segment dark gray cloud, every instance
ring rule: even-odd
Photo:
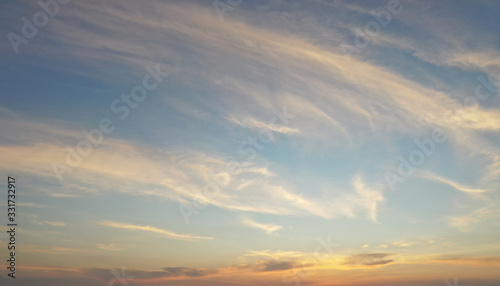
[[[163,276],[166,277],[175,277],[179,276],[196,277],[200,277],[215,273],[217,272],[216,270],[201,268],[197,268],[177,267],[168,267],[163,269],[167,274],[168,272],[168,276]]]
[[[254,268],[256,271],[263,272],[269,271],[286,270],[290,269],[295,268],[297,264],[296,263],[292,261],[288,261],[270,260],[271,261],[262,260],[257,263],[255,268]]]
[[[344,264],[347,265],[366,265],[368,266],[383,265],[391,263],[395,260],[393,259],[385,259],[388,257],[393,256],[396,254],[386,253],[368,253],[366,254],[359,254],[352,256],[346,258]]]
[[[256,272],[260,272],[279,271],[292,269],[302,267],[306,267],[311,265],[309,264],[303,264],[299,261],[283,260],[260,260],[253,264],[239,265],[234,267],[241,269],[246,269],[251,270]]]
[[[201,277],[212,274],[218,271],[214,269],[179,267],[167,267],[162,269],[162,271],[151,271],[133,270],[129,270],[125,269],[124,272],[127,276],[132,277],[135,279],[164,278],[169,277]],[[114,276],[112,269],[91,268],[89,269],[85,269],[84,273],[90,276],[98,278],[107,279],[113,278]],[[122,273],[122,269],[115,269],[116,273]]]

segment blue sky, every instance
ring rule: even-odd
[[[123,268],[136,277],[129,284],[146,285],[234,284],[279,285],[288,277],[305,285],[330,285],[335,278],[339,285],[411,285],[435,285],[444,279],[460,276],[463,285],[492,285],[500,279],[495,270],[500,260],[499,236],[500,102],[497,89],[500,81],[499,3],[495,1],[274,1],[72,1],[50,2],[53,15],[31,35],[25,36],[23,17],[33,25],[34,15],[46,13],[38,3],[27,1],[3,1],[1,13],[2,94],[0,104],[1,174],[17,176],[19,192],[18,201],[20,264],[28,269],[13,285],[33,285],[35,277],[47,285],[106,284],[114,277],[110,269]],[[312,265],[303,262],[314,255],[320,240],[335,242],[335,250]],[[83,133],[100,129],[102,141],[94,144]],[[80,159],[67,159],[78,151]],[[315,275],[302,276],[306,269]],[[2,246],[1,257],[9,253]],[[8,274],[3,266],[2,279]]]

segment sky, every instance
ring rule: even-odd
[[[211,1],[56,0],[26,1],[3,0],[0,4],[1,24],[0,164],[1,182],[0,285],[172,285],[301,285],[488,286],[500,283],[500,35],[500,1],[356,1],[322,0],[287,1],[219,0]],[[9,244],[15,239],[15,270],[11,268]],[[15,212],[15,237],[11,236],[8,215]],[[9,177],[15,179],[16,198],[9,196]],[[13,198],[14,210],[7,209]]]

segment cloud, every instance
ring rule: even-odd
[[[299,267],[301,266],[296,263],[298,262],[291,261],[269,260],[259,260],[253,267],[254,270],[258,272],[279,271],[287,270]]]
[[[391,243],[391,245],[397,246],[400,247],[409,247],[420,243],[412,241],[406,241],[402,240],[404,241],[396,241]]]
[[[50,195],[52,196],[50,197],[63,198],[79,198],[82,197],[74,194],[55,193],[54,193]]]
[[[47,221],[43,221],[43,223],[53,226],[62,227],[62,226],[66,226],[66,223],[62,222],[57,222]]]
[[[500,213],[496,207],[483,207],[472,212],[466,215],[460,216],[449,216],[446,218],[449,226],[458,228],[463,231],[470,231],[473,229],[473,225],[477,224],[496,217],[500,217]]]
[[[396,254],[386,253],[370,253],[368,254],[359,254],[351,256],[346,258],[344,264],[347,265],[352,265],[375,266],[379,266],[389,264],[395,261],[393,260],[395,259],[384,259],[390,257],[395,255]]]
[[[347,60],[340,50],[332,49],[322,49],[299,37],[292,37],[271,29],[263,29],[233,20],[231,26],[223,25],[212,11],[188,4],[158,3],[140,6],[153,15],[162,14],[165,21],[160,23],[149,17],[127,17],[134,9],[135,3],[128,2],[115,5],[122,6],[122,14],[117,13],[115,9],[104,9],[91,3],[76,3],[80,7],[71,13],[74,18],[89,21],[104,29],[102,34],[93,34],[68,21],[65,26],[55,30],[58,40],[79,46],[78,53],[84,53],[85,58],[100,56],[99,60],[116,61],[137,66],[137,61],[144,61],[143,67],[153,58],[164,59],[166,53],[172,58],[182,58],[181,54],[173,48],[169,37],[155,37],[160,33],[174,36],[182,42],[198,41],[203,44],[203,49],[189,45],[192,54],[205,65],[215,68],[210,72],[202,75],[204,81],[217,84],[227,90],[238,92],[244,103],[239,108],[231,103],[229,113],[209,102],[205,108],[214,109],[234,122],[254,127],[267,127],[266,120],[252,116],[245,116],[249,121],[234,120],[233,114],[247,115],[256,109],[287,105],[295,107],[300,102],[303,108],[294,108],[299,116],[310,120],[298,122],[299,126],[287,131],[300,130],[303,136],[326,137],[320,128],[326,121],[335,133],[350,138],[359,130],[366,130],[366,126],[375,129],[386,128],[389,120],[395,128],[403,131],[407,128],[397,128],[403,124],[416,127],[435,122],[432,116],[439,117],[455,103],[445,94],[428,88],[416,82],[404,78],[388,70],[357,59]],[[269,70],[273,67],[283,67],[280,74],[274,73],[262,82],[285,82],[280,87],[280,92],[273,94],[262,85],[256,84],[254,79],[260,75],[250,75],[246,78],[227,75],[229,70],[239,73],[241,67],[235,63],[262,64],[262,70]],[[124,27],[138,31],[146,46],[139,48],[117,37],[124,32]],[[108,48],[92,55],[90,42],[101,43]],[[268,50],[257,52],[247,44],[256,43]],[[359,95],[359,89],[371,91],[372,99]],[[210,38],[197,27],[205,27],[211,31]],[[195,67],[185,66],[185,73],[193,74]],[[108,19],[114,19],[121,25],[109,25]],[[123,58],[122,54],[132,54],[136,57]],[[233,56],[238,57],[238,61],[229,61]],[[279,51],[279,56],[268,51]],[[325,73],[319,75],[318,69]]]
[[[63,146],[73,146],[85,138],[81,133],[72,131],[63,125],[52,125],[25,120],[19,121],[12,121],[12,125],[5,125],[15,134],[24,134],[23,143],[17,146],[7,145],[0,145],[0,151],[6,155],[0,165],[0,169],[30,173],[40,179],[48,182],[53,186],[42,189],[34,185],[40,192],[53,197],[60,198],[95,196],[105,193],[122,193],[134,196],[145,195],[175,201],[189,206],[193,200],[201,200],[225,209],[282,215],[310,215],[331,218],[344,216],[353,217],[366,210],[370,219],[376,221],[378,204],[384,200],[380,189],[367,186],[360,175],[354,176],[351,188],[331,190],[339,195],[324,197],[308,193],[298,193],[296,187],[287,179],[271,168],[271,163],[264,158],[256,162],[239,162],[242,171],[236,175],[227,173],[227,165],[230,160],[225,156],[215,153],[199,151],[187,148],[173,148],[164,151],[110,137],[92,151],[89,156],[82,158],[81,163],[70,172],[65,173],[63,184],[59,186],[52,164],[56,163],[65,164],[67,152]],[[219,184],[218,194],[208,199],[201,194],[206,185],[213,182],[213,174],[223,174],[229,179],[228,183]],[[26,160],[17,160],[21,156],[26,156]],[[53,133],[46,138],[47,133]],[[238,190],[233,193],[228,190]]]
[[[384,201],[384,198],[380,190],[368,188],[364,183],[361,177],[359,175],[354,178],[353,184],[356,192],[359,196],[359,203],[362,207],[368,211],[369,218],[375,222],[377,222],[377,214],[378,204]]]
[[[216,270],[212,270],[203,268],[197,268],[177,267],[167,267],[162,269],[166,272],[165,277],[177,277],[181,276],[192,277],[201,277],[209,275],[217,272]]]
[[[19,206],[25,207],[42,208],[47,208],[48,206],[40,204],[27,202],[17,202],[16,204]],[[0,203],[7,205],[7,201],[1,200],[0,199]]]
[[[161,270],[155,271],[148,271],[132,269],[124,269],[124,271],[128,277],[133,277],[138,282],[141,280],[147,281],[148,280],[155,281],[159,278],[198,278],[207,276],[212,275],[219,271],[216,269],[199,268],[185,267],[166,267]],[[109,279],[113,277],[112,270],[114,269],[98,268],[82,268],[83,272],[93,277],[97,277],[105,279]]]
[[[292,135],[295,133],[300,133],[299,130],[285,126],[282,126],[274,124],[266,123],[253,118],[247,118],[243,120],[239,120],[234,116],[232,116],[229,120],[240,126],[258,130],[269,130],[274,132],[279,133],[290,135]]]
[[[97,243],[96,246],[96,248],[103,250],[111,251],[116,250],[123,250],[115,244],[113,243],[106,244],[102,243]]]
[[[83,138],[79,131],[83,125],[15,113],[1,107],[0,135],[2,159],[0,169],[28,174],[36,178],[33,184],[48,182],[47,186],[40,186],[38,194],[59,198],[97,196],[110,193],[152,197],[189,205],[193,199],[204,199],[201,193],[214,172],[224,172],[229,159],[238,155],[225,139],[247,137],[249,131],[270,130],[286,137],[284,144],[259,154],[263,160],[243,163],[242,175],[233,175],[207,203],[226,210],[293,216],[312,216],[329,219],[363,217],[378,223],[381,204],[385,201],[384,192],[375,179],[363,172],[367,165],[383,166],[399,155],[396,145],[403,139],[429,135],[434,126],[443,128],[450,139],[447,147],[459,158],[485,157],[489,164],[471,164],[464,167],[484,176],[481,184],[436,176],[428,178],[467,194],[489,195],[499,187],[488,183],[498,181],[499,163],[496,136],[500,127],[500,116],[493,100],[465,113],[460,124],[447,122],[442,116],[462,102],[460,95],[471,92],[454,88],[454,82],[438,79],[442,85],[429,84],[418,79],[436,76],[454,66],[453,74],[465,70],[476,76],[477,70],[498,76],[498,55],[496,38],[484,41],[464,25],[462,18],[433,17],[422,19],[422,15],[438,15],[443,10],[433,9],[426,13],[410,9],[438,5],[405,3],[406,15],[393,18],[393,23],[415,28],[402,39],[400,31],[392,26],[372,43],[378,47],[389,47],[390,60],[372,60],[370,51],[347,60],[338,46],[344,33],[355,33],[359,14],[372,18],[369,9],[337,1],[324,1],[319,10],[328,12],[331,4],[340,13],[317,17],[298,2],[286,9],[276,0],[270,9],[258,4],[257,9],[242,9],[221,22],[210,4],[195,6],[192,2],[162,1],[139,2],[130,0],[101,2],[91,0],[71,2],[72,9],[62,9],[26,52],[33,60],[42,55],[57,70],[59,64],[78,66],[71,73],[120,89],[138,74],[143,75],[145,66],[160,63],[172,71],[174,85],[157,89],[159,109],[166,107],[189,124],[163,128],[164,121],[141,125],[142,131],[131,129],[113,134],[65,178],[62,186],[57,185],[51,163],[65,161],[65,146],[73,146]],[[497,216],[496,207],[492,204],[464,216],[447,217],[448,225],[464,229]],[[105,227],[160,234],[172,239],[193,240],[212,238],[172,232],[155,227],[112,222],[101,222]],[[324,168],[308,168],[309,158],[332,158],[344,154],[353,161],[344,167],[341,162],[327,162],[342,168],[339,178],[325,178]],[[272,260],[255,263],[262,272],[293,267],[293,257],[303,257],[303,252],[266,253]],[[391,256],[384,253],[354,255],[345,260],[353,265],[378,266],[392,264]],[[287,106],[296,117],[290,125],[278,128],[268,123],[273,108]],[[173,267],[154,275],[169,277],[200,277],[204,270]],[[247,219],[244,224],[274,234],[282,228],[278,225],[262,223]],[[393,64],[393,48],[402,51],[408,58]],[[289,150],[291,165],[279,164],[283,149]],[[189,141],[202,143],[184,146],[179,132],[190,133]],[[373,148],[377,154],[363,160],[351,159],[363,157],[365,148]],[[415,62],[433,63],[428,70],[414,70]],[[296,175],[298,169],[306,169],[314,174],[309,177]],[[425,40],[408,38],[419,33],[432,35]],[[303,186],[298,180],[315,183],[329,187]],[[170,148],[164,152],[154,149],[159,143]],[[112,249],[113,244],[98,244],[99,249]],[[393,244],[405,248],[412,244],[403,241]],[[405,73],[398,69],[400,64],[412,71]],[[6,21],[12,28],[19,21]],[[146,111],[140,119],[150,119]],[[329,33],[326,37],[316,31]],[[150,138],[161,138],[151,143]],[[210,135],[200,136],[206,130]]]
[[[423,178],[442,183],[446,184],[454,188],[459,191],[472,195],[476,196],[480,194],[485,193],[488,191],[486,190],[476,188],[472,188],[467,186],[462,185],[456,182],[438,175],[433,173],[427,172],[423,171],[425,172],[419,172],[417,175]]]
[[[500,117],[495,109],[479,108],[467,115],[462,125],[456,126],[441,119],[459,101],[448,93],[405,76],[384,66],[358,58],[346,59],[338,48],[314,44],[314,36],[286,33],[272,25],[263,27],[244,20],[228,19],[222,23],[212,10],[199,6],[169,2],[153,2],[140,5],[132,1],[112,2],[109,6],[91,2],[72,3],[78,8],[64,11],[50,24],[54,27],[47,34],[62,45],[52,46],[40,43],[41,51],[48,51],[93,66],[105,65],[120,72],[143,72],[143,67],[157,61],[172,68],[181,83],[199,82],[201,86],[210,86],[211,93],[191,101],[166,96],[164,102],[182,114],[204,120],[209,120],[221,126],[242,126],[253,130],[266,129],[287,135],[294,150],[315,155],[342,147],[338,152],[358,152],[357,148],[349,149],[344,146],[364,146],[376,140],[390,141],[380,152],[391,151],[390,135],[395,134],[414,137],[426,133],[437,125],[456,138],[453,144],[464,145],[469,151],[494,153],[497,148],[479,136],[477,132],[500,130]],[[135,195],[139,193],[186,203],[199,198],[199,190],[206,186],[211,170],[224,170],[227,158],[233,154],[220,152],[172,149],[170,153],[159,155],[121,140],[113,140],[114,145],[106,145],[95,151],[95,158],[86,158],[69,187],[87,190],[111,190]],[[347,195],[331,200],[298,189],[287,177],[277,174],[273,180],[260,175],[252,182],[244,178],[231,177],[232,183],[224,188],[239,191],[210,199],[208,203],[227,209],[284,215],[312,215],[327,218],[352,217],[364,212],[371,221],[377,222],[378,208],[384,199],[382,192],[356,177],[356,170],[348,178],[355,178],[352,187],[341,191]],[[14,154],[4,166],[53,177],[53,172],[47,162],[60,161],[64,157],[62,137],[69,137],[66,130],[32,123],[21,126],[26,130],[35,130],[39,127],[52,131],[46,135],[42,132],[35,133],[45,140],[30,140],[31,145],[22,147],[2,146],[1,153]],[[288,126],[279,128],[269,125],[271,109],[285,105],[297,118]],[[344,9],[367,15],[369,10],[357,6],[335,3]],[[272,162],[252,162],[254,169],[271,169]],[[383,34],[380,41],[395,44],[394,36]],[[153,171],[142,178],[133,176],[146,167]],[[263,18],[272,19],[273,11],[263,10]],[[13,162],[23,154],[29,154],[24,162]],[[96,34],[82,23],[101,30]],[[131,30],[138,41],[126,37]],[[74,143],[82,136],[73,131]],[[387,158],[397,158],[398,153],[388,153]],[[126,180],[130,187],[123,187],[119,180]],[[285,18],[280,23],[272,22],[279,26],[289,20]],[[147,183],[149,188],[136,188]],[[460,189],[471,193],[476,189]],[[112,166],[124,166],[120,171]],[[409,47],[406,41],[401,47]]]
[[[285,251],[279,251],[264,250],[262,251],[249,251],[240,258],[240,261],[245,262],[235,266],[239,269],[246,269],[256,272],[283,271],[301,267],[307,267],[311,265],[309,260],[307,264],[303,262],[306,257],[312,257],[311,254],[301,252]],[[250,262],[246,261],[250,258]]]
[[[240,107],[227,100],[227,112],[209,99],[203,109],[215,111],[231,121],[234,114],[243,114],[242,118],[250,118],[248,122],[237,120],[242,124],[255,127],[266,127],[265,118],[258,117],[255,111],[283,105],[305,107],[295,109],[302,120],[290,130],[300,130],[300,134],[305,137],[337,138],[329,143],[340,142],[339,134],[347,140],[363,139],[364,132],[373,131],[384,133],[388,131],[406,132],[413,127],[420,132],[428,124],[449,125],[435,120],[446,111],[451,110],[455,102],[449,95],[408,79],[388,69],[357,59],[346,60],[339,48],[313,45],[314,40],[303,35],[293,36],[271,26],[266,29],[229,18],[224,24],[208,9],[194,5],[174,3],[151,3],[138,5],[130,0],[122,3],[114,3],[113,9],[90,2],[73,4],[79,7],[69,13],[65,22],[55,19],[53,37],[75,48],[62,50],[66,53],[77,53],[80,59],[91,62],[111,61],[142,68],[153,59],[183,59],[184,52],[177,51],[170,38],[174,38],[189,47],[190,55],[196,59],[196,66],[185,62],[182,68],[186,76],[199,75],[204,82],[216,84],[226,90],[238,92],[243,103]],[[477,118],[470,119],[472,128],[498,129],[498,115],[479,109]],[[241,70],[242,63],[260,66],[259,72],[247,74],[247,79],[236,76]],[[139,47],[119,36],[133,29],[144,44]],[[103,33],[95,34],[79,25],[77,19],[102,28]],[[336,3],[344,10],[350,10],[367,15],[370,11],[357,6]],[[134,14],[138,8],[149,13],[152,17]],[[213,67],[209,73],[199,72],[199,66]],[[426,25],[450,27],[449,22],[425,24]],[[262,10],[265,19],[272,19],[273,12]],[[278,87],[276,93],[265,86],[272,83]],[[431,32],[443,33],[443,29],[427,29]],[[161,23],[152,19],[163,14]],[[198,41],[202,47],[186,44]],[[211,31],[209,37],[200,27]],[[275,67],[279,67],[280,73],[272,72]],[[255,45],[266,48],[256,51]],[[490,126],[481,126],[485,122],[491,122]],[[324,132],[326,122],[330,132]],[[95,45],[104,47],[96,51]],[[256,79],[262,80],[262,84],[257,83]],[[282,23],[272,22],[280,27]],[[120,7],[120,14],[115,7]],[[409,21],[416,21],[414,16]],[[279,18],[285,22],[290,20]],[[229,21],[231,25],[223,25]],[[390,37],[384,34],[380,37]],[[371,97],[364,96],[365,92]],[[313,26],[319,29],[320,25]]]
[[[73,255],[73,253],[88,253],[93,251],[85,248],[56,247],[51,247],[28,244],[26,244],[24,252],[32,254],[35,253],[44,253],[52,255]],[[61,235],[61,233],[47,232],[43,231],[45,232],[26,231],[30,234],[36,237],[38,237],[43,234],[44,235]],[[36,235],[32,234],[36,233]]]
[[[244,257],[251,257],[264,258],[267,260],[271,259],[272,260],[295,260],[301,258],[303,258],[309,254],[307,253],[306,253],[298,251],[285,251],[279,250],[275,251],[267,250],[262,250],[260,251],[248,251],[245,255],[244,253]]]
[[[97,222],[98,226],[99,225],[115,228],[131,230],[135,230],[144,231],[162,234],[167,237],[173,239],[191,241],[205,239],[214,239],[213,237],[209,237],[199,236],[187,234],[180,234],[169,231],[151,226],[144,226],[128,224],[116,222],[108,221]]]
[[[267,234],[271,235],[276,234],[275,232],[283,228],[282,227],[282,226],[274,224],[264,224],[256,222],[249,218],[243,218],[242,221],[243,224],[250,227],[264,230]]]
[[[484,257],[477,257],[465,256],[463,257],[457,256],[453,257],[446,257],[438,258],[433,261],[437,262],[451,264],[467,264],[488,266],[500,264],[500,257],[498,256]]]

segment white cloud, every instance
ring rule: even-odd
[[[52,221],[43,221],[43,223],[53,226],[62,227],[62,226],[66,226],[66,223],[62,222]]]
[[[448,185],[454,188],[459,191],[469,194],[469,195],[478,196],[481,194],[485,193],[488,191],[481,189],[468,187],[451,180],[438,175],[433,173],[423,171],[416,174],[418,176],[437,182],[443,183]]]
[[[483,207],[463,216],[451,216],[447,217],[447,221],[450,226],[455,227],[463,231],[471,231],[474,225],[485,221],[492,218],[500,217],[500,213],[497,208]]]
[[[247,217],[242,219],[242,223],[245,225],[250,227],[264,230],[267,234],[272,235],[277,234],[276,232],[281,229],[282,229],[282,226],[274,224],[267,224],[259,223]]]
[[[387,157],[396,159],[399,154],[391,153],[392,135],[414,137],[427,134],[435,126],[443,127],[451,139],[449,143],[465,148],[457,152],[492,155],[499,148],[482,137],[480,132],[497,132],[500,128],[500,116],[496,108],[480,108],[466,115],[461,125],[443,121],[443,115],[459,102],[446,92],[408,78],[388,68],[357,58],[346,59],[340,50],[317,45],[307,37],[284,32],[271,26],[259,26],[228,18],[222,23],[211,9],[185,4],[160,2],[140,3],[125,1],[108,6],[97,5],[92,2],[75,2],[76,8],[63,11],[51,23],[50,38],[65,45],[57,47],[32,42],[41,51],[68,57],[87,65],[135,73],[158,61],[171,67],[180,83],[200,82],[195,87],[210,86],[213,90],[194,104],[179,99],[171,100],[166,95],[165,102],[183,114],[203,120],[212,119],[212,114],[217,114],[223,122],[213,120],[217,124],[237,125],[253,129],[267,129],[287,135],[295,151],[310,154],[351,151],[354,157],[357,150],[345,148],[339,151],[334,147],[365,146],[376,140],[387,142],[380,152],[387,152]],[[83,190],[84,194],[104,192],[118,192],[133,195],[149,195],[185,203],[199,197],[212,171],[224,171],[228,154],[173,148],[168,152],[159,152],[121,140],[109,138],[70,175],[65,189]],[[243,176],[232,176],[230,183],[208,203],[227,209],[284,215],[312,215],[326,218],[351,217],[364,213],[373,221],[377,221],[378,207],[385,198],[377,186],[365,184],[360,176],[349,175],[345,180],[354,180],[349,188],[329,191],[341,193],[338,197],[325,197],[300,189],[267,160],[247,166],[253,179]],[[49,163],[64,160],[64,145],[81,140],[81,134],[49,124],[7,119],[0,124],[6,134],[19,134],[20,145],[1,145],[0,152],[7,155],[0,167],[55,178]],[[456,50],[451,58],[444,61],[459,65],[474,65],[486,68],[485,59],[498,53],[472,54],[468,51]],[[296,117],[288,127],[276,128],[268,123],[272,108],[286,106]],[[406,38],[399,41],[395,35],[382,34],[374,43],[407,49],[414,44]],[[435,64],[443,60],[418,44],[414,54]],[[442,36],[448,26],[437,23],[419,23],[431,32]],[[433,178],[468,193],[481,193],[482,189],[469,188],[440,178]],[[347,9],[365,14],[370,11],[353,5],[340,5]],[[82,24],[89,23],[101,32],[95,33]],[[398,19],[414,25],[415,17]],[[62,190],[49,194],[61,198]],[[138,36],[132,42],[127,35],[131,33]],[[463,63],[458,62],[461,54],[467,55]],[[447,37],[438,47],[449,45]],[[189,49],[180,51],[178,45]]]
[[[234,116],[228,119],[238,125],[249,128],[260,130],[267,130],[267,129],[273,132],[281,133],[289,135],[293,135],[295,133],[300,133],[297,129],[284,126],[277,124],[275,124],[271,125],[271,124],[260,121],[253,118],[247,118],[243,120],[239,120]]]
[[[145,226],[129,224],[109,221],[101,221],[96,224],[108,227],[130,230],[133,231],[143,231],[162,234],[166,237],[173,239],[180,240],[192,241],[197,240],[214,239],[213,237],[209,237],[199,236],[188,234],[180,234],[166,230],[151,226]]]

